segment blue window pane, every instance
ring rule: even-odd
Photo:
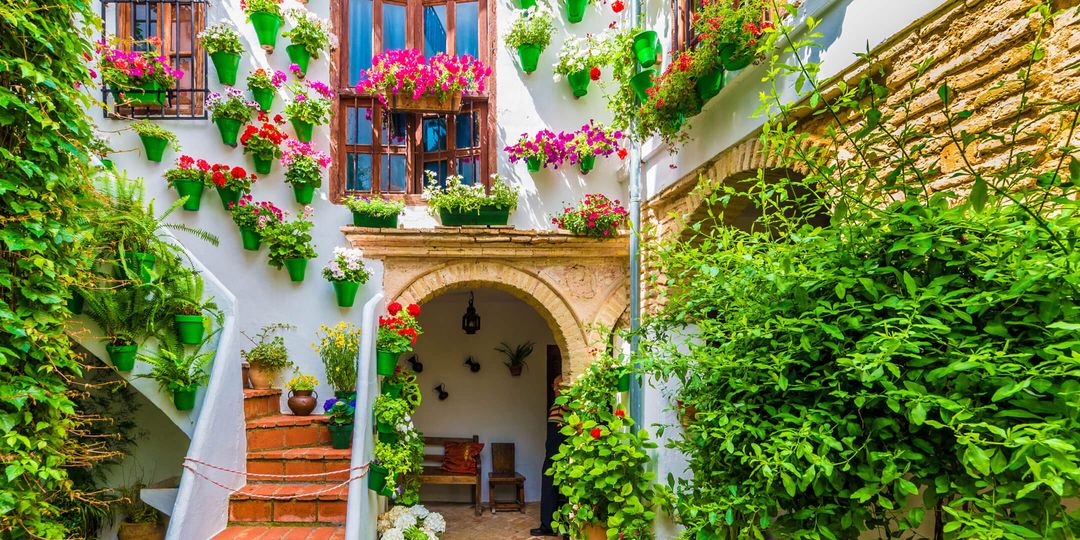
[[[349,76],[350,86],[357,84],[360,80],[361,71],[370,67],[373,54],[372,46],[373,28],[373,11],[372,0],[349,0],[348,7],[349,49],[348,53],[349,61]]]
[[[455,139],[455,144],[456,148],[472,148],[479,147],[480,143],[479,138],[479,113],[469,112],[471,113],[462,113],[457,115],[455,127],[456,134]]]
[[[353,145],[368,145],[372,144],[373,136],[373,131],[371,119],[371,109],[364,107],[348,107],[346,110],[346,120],[347,124],[346,135],[346,144]]]
[[[476,183],[479,176],[479,156],[468,156],[468,157],[459,158],[457,167],[459,175],[463,176],[462,182],[469,185]]]
[[[346,190],[351,191],[371,191],[372,185],[372,156],[365,154],[349,153],[346,162],[347,167],[346,176]]]
[[[428,6],[424,7],[423,29],[424,45],[424,54],[429,57],[446,51],[447,23],[447,13],[445,4],[436,6]]]
[[[458,56],[469,54],[474,57],[479,57],[479,10],[477,2],[458,2],[455,9],[455,51]]]
[[[442,161],[428,162],[424,163],[424,170],[434,172],[438,181],[439,187],[445,187],[446,183],[445,181],[448,174],[448,162],[444,160]],[[426,182],[427,174],[424,177]]]
[[[384,50],[406,49],[406,44],[407,25],[406,18],[406,6],[388,3],[384,3],[382,7],[383,13],[383,24],[382,28],[383,36],[382,46]]]
[[[447,122],[445,117],[440,116],[438,117],[423,118],[422,143],[425,152],[432,152],[445,150],[447,147]]]
[[[131,12],[132,16],[132,39],[138,41],[142,41],[158,35],[157,28],[157,4],[135,3]],[[136,43],[132,45],[134,50],[142,51],[151,50],[153,47],[148,43]]]
[[[405,113],[384,113],[383,117],[381,141],[387,145],[401,146],[406,144],[408,131],[407,126],[408,115]]]
[[[381,160],[380,189],[384,192],[404,192],[406,185],[406,160],[404,155],[382,155]]]

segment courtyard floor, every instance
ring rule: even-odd
[[[473,506],[466,504],[452,504],[439,503],[425,505],[428,509],[443,514],[447,524],[447,530],[442,540],[554,540],[558,537],[534,537],[529,534],[529,530],[538,526],[539,503],[528,503],[524,512],[500,512],[493,515],[490,511],[486,510],[479,516],[475,515]]]

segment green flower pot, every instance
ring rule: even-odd
[[[686,119],[686,114],[683,112],[678,112],[675,118],[671,121],[671,125],[674,132],[678,132],[682,128],[685,123]]]
[[[542,48],[536,45],[528,44],[518,46],[517,49],[522,70],[526,73],[532,73],[537,69],[539,57],[542,51]]]
[[[376,431],[381,434],[386,433],[395,433],[395,427],[390,424],[382,422],[376,422]]]
[[[656,74],[655,69],[645,69],[632,77],[629,82],[632,89],[640,102],[643,103],[648,100],[648,90],[652,88],[655,84],[653,79]]]
[[[395,399],[400,397],[403,390],[404,386],[403,384],[397,384],[389,383],[384,381],[382,384],[381,393]]]
[[[334,393],[334,397],[340,401],[344,401],[348,402],[356,398],[356,391],[345,391],[335,390]]]
[[[252,154],[252,157],[256,173],[261,174],[270,174],[274,160],[272,155],[269,158],[261,156],[257,154]]]
[[[145,283],[151,282],[153,277],[152,273],[156,264],[156,258],[152,253],[134,252],[128,252],[125,257],[126,259],[126,265],[129,271],[133,271],[138,270],[141,281]],[[117,272],[123,272],[119,267]],[[121,274],[120,278],[126,277]]]
[[[388,216],[372,216],[353,212],[353,225],[359,227],[384,228],[397,228],[398,215]]]
[[[340,425],[328,424],[332,448],[337,449],[348,449],[351,444],[353,425]]]
[[[220,83],[224,85],[232,86],[236,84],[236,77],[241,57],[240,53],[229,53],[220,52],[211,53],[210,57],[213,63]]]
[[[71,297],[67,300],[66,305],[67,309],[74,315],[79,315],[83,313],[85,300],[81,293],[77,291],[72,291]]]
[[[186,211],[198,211],[201,206],[201,197],[205,186],[201,181],[185,180],[178,180],[173,182],[173,186],[180,197],[187,197],[182,206]]]
[[[620,392],[624,392],[629,391],[631,378],[629,372],[620,376],[617,382],[617,390]]]
[[[567,80],[575,97],[579,98],[586,95],[587,93],[590,80],[589,70],[581,70],[567,75]]]
[[[308,259],[304,258],[288,258],[284,260],[284,265],[286,268],[292,282],[301,282],[304,280],[308,263]]]
[[[274,89],[262,88],[249,88],[255,102],[257,102],[261,111],[265,112],[271,109],[276,93]]]
[[[526,10],[536,5],[536,0],[519,0],[519,7],[524,10]]]
[[[204,317],[200,315],[188,315],[178,314],[174,316],[180,342],[186,345],[197,345],[201,343],[204,337],[205,325]]]
[[[750,65],[754,59],[753,51],[744,51],[740,52],[739,47],[735,44],[727,43],[719,46],[718,53],[721,62],[726,70],[731,71],[735,71],[743,69]]]
[[[381,442],[392,445],[398,443],[400,436],[395,432],[388,432],[378,431],[378,438],[379,442]]]
[[[509,217],[509,209],[500,209],[492,207],[482,207],[478,211],[462,212],[451,212],[444,209],[440,209],[440,218],[443,226],[486,225],[506,225]]]
[[[216,189],[219,195],[223,207],[226,211],[230,211],[230,204],[238,204],[239,200],[242,195],[241,191],[236,189],[217,187]]]
[[[303,78],[306,74],[311,59],[311,55],[304,46],[292,44],[286,47],[287,54],[291,63],[297,64],[300,69],[300,73],[299,78]]]
[[[633,49],[637,62],[644,68],[648,68],[656,64],[657,58],[662,51],[658,35],[655,31],[647,30],[649,31],[643,31],[635,35],[633,41]]]
[[[168,140],[163,138],[139,135],[144,147],[146,157],[149,161],[161,163],[165,149],[168,145]]]
[[[249,18],[254,28],[261,47],[269,53],[272,53],[274,49],[282,21],[280,16],[272,13],[259,11],[250,14]]]
[[[570,23],[577,23],[582,21],[588,4],[588,0],[566,0],[567,18]]]
[[[122,345],[113,345],[111,344],[106,346],[106,350],[110,358],[111,362],[118,371],[123,372],[128,372],[133,369],[138,348],[138,344]]]
[[[240,128],[244,122],[229,118],[220,118],[213,121],[218,128],[223,144],[233,147],[237,147],[237,139]]]
[[[389,472],[386,468],[379,464],[370,463],[367,475],[368,479],[368,486],[370,490],[377,492],[381,492],[385,489]]]
[[[312,202],[316,186],[313,184],[298,184],[294,183],[292,186],[296,202],[300,204],[309,204]]]
[[[334,289],[338,307],[353,307],[360,286],[360,282],[346,281],[332,281]]]
[[[703,104],[718,94],[725,84],[725,74],[723,70],[718,68],[710,73],[705,74],[699,77],[695,83],[698,96]]]
[[[113,169],[114,165],[112,159],[102,158],[100,161],[103,168],[108,169]]]
[[[241,227],[239,228],[241,236],[243,249],[252,251],[256,251],[260,249],[261,241],[261,236],[254,228],[248,227]]]
[[[173,399],[175,407],[178,411],[189,411],[194,408],[197,390],[198,386],[194,386],[190,387],[182,387],[173,389]]]
[[[310,142],[312,138],[313,124],[299,120],[293,119],[292,118],[291,123],[296,134],[297,139],[302,142]]]
[[[586,174],[592,170],[595,167],[596,157],[595,155],[587,155],[580,158],[579,168],[582,174]]]
[[[528,172],[535,173],[541,171],[541,162],[539,157],[534,156],[526,158],[526,163]]]
[[[158,82],[147,82],[139,85],[133,88],[119,89],[113,89],[114,96],[118,103],[130,106],[164,106],[167,92]]]
[[[378,349],[377,352],[377,375],[382,376],[393,376],[401,353],[396,353],[389,351]]]

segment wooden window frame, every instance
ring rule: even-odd
[[[346,159],[350,152],[367,153],[372,156],[371,192],[350,191],[349,194],[382,195],[390,199],[403,200],[410,205],[426,205],[422,198],[424,161],[449,160],[448,174],[456,173],[457,159],[480,155],[480,169],[477,179],[489,188],[491,174],[495,172],[497,155],[492,149],[495,130],[495,106],[494,71],[490,78],[484,95],[464,97],[459,114],[476,110],[480,112],[480,147],[461,150],[451,150],[456,143],[456,133],[453,129],[456,114],[450,114],[447,124],[447,150],[439,152],[440,158],[422,151],[422,118],[428,114],[411,114],[407,128],[406,157],[406,193],[382,193],[381,188],[381,158],[387,145],[381,139],[384,107],[371,96],[358,93],[349,84],[350,69],[349,56],[349,13],[351,0],[332,2],[331,19],[337,31],[339,45],[331,58],[331,82],[336,91],[332,122],[331,153],[334,159],[330,169],[330,200],[338,204],[346,193]],[[446,5],[446,53],[456,54],[456,7],[459,0],[372,0],[372,56],[383,53],[383,4],[405,5],[406,9],[406,47],[423,51],[423,13],[425,6]],[[478,25],[479,60],[494,70],[496,24],[494,0],[476,0],[481,18]],[[369,107],[372,112],[372,145],[347,145],[347,107]]]

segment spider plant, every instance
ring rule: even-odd
[[[523,367],[527,366],[526,358],[531,355],[534,349],[534,342],[528,341],[515,347],[504,342],[494,349],[503,354],[507,359],[503,362],[509,369],[513,376],[520,376]]]

